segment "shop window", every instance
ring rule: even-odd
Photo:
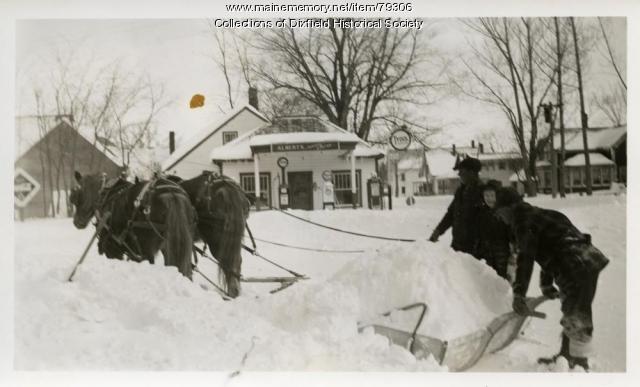
[[[504,161],[500,161],[499,160],[498,165],[499,170],[505,170],[506,168],[506,163]]]
[[[602,170],[602,183],[605,184],[610,184],[611,180],[611,175],[612,169],[609,167],[604,167]]]
[[[552,183],[551,171],[549,170],[545,170],[544,173],[544,177],[543,181],[544,187],[551,187]]]
[[[577,168],[573,170],[573,186],[581,186],[583,183],[583,171],[581,168]]]
[[[413,185],[413,194],[416,196],[422,196],[427,195],[428,186],[427,183],[423,182],[414,182]]]
[[[353,202],[351,188],[351,174],[349,170],[339,170],[341,171],[332,170],[332,180],[334,187],[334,193],[336,202],[336,206],[352,206]],[[356,205],[361,207],[361,171],[356,169]]]
[[[400,179],[403,183],[406,179],[405,173],[401,173]]]
[[[266,172],[260,174],[260,198],[263,205],[271,206],[271,184],[270,173]],[[255,179],[253,173],[240,173],[240,184],[243,190],[251,197],[255,197]]]
[[[592,180],[594,185],[600,185],[602,184],[602,180],[601,175],[604,171],[603,172],[603,168],[599,167],[592,167]]]
[[[406,190],[404,186],[402,186],[401,189],[401,194],[404,195],[406,194]]]
[[[232,141],[238,137],[238,132],[236,131],[226,131],[222,133],[223,137],[223,145],[231,141]]]

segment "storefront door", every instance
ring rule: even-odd
[[[290,208],[295,209],[313,210],[313,187],[312,172],[288,172],[287,177],[289,187],[290,201]]]

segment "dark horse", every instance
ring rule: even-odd
[[[182,180],[174,175],[170,179],[178,181],[183,189],[187,192],[195,208],[197,215],[197,239],[203,240],[207,245],[212,255],[216,258],[220,265],[219,277],[230,297],[237,297],[240,292],[240,279],[242,259],[241,253],[243,237],[250,206],[249,200],[240,186],[228,177],[205,171],[200,175],[189,180]]]
[[[147,260],[153,264],[155,255],[161,248],[166,266],[175,266],[185,277],[192,278],[192,254],[195,213],[188,196],[176,183],[163,178],[157,178],[147,181],[131,183],[122,178],[107,180],[105,175],[98,174],[83,176],[75,171],[75,178],[78,185],[71,193],[70,200],[76,207],[73,223],[78,229],[84,229],[95,214],[99,220],[108,215],[104,227],[98,236],[99,240],[98,245],[100,254],[105,254],[108,258],[122,259],[124,254],[136,261]]]

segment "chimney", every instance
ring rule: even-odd
[[[484,147],[482,143],[479,143],[478,146],[479,150],[479,154],[483,154],[484,152]]]
[[[174,131],[170,131],[169,134],[169,151],[171,155],[175,150],[175,133]]]
[[[455,155],[456,153],[456,145],[454,144],[452,144],[452,154]]]
[[[258,93],[258,92],[257,88],[253,87],[249,87],[248,94],[248,104],[257,110],[259,110]]]
[[[471,140],[471,147],[475,149],[475,141],[473,140]]]

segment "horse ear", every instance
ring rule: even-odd
[[[80,184],[82,180],[82,175],[77,171],[75,171],[74,176],[77,183]]]

